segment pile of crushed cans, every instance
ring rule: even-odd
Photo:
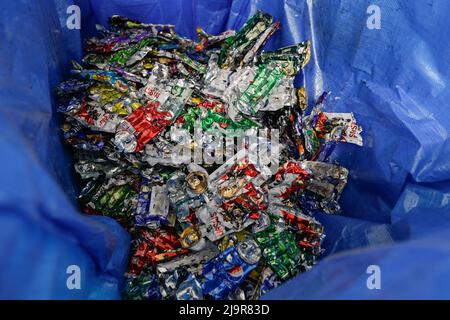
[[[256,299],[279,284],[312,267],[322,252],[324,229],[314,216],[317,212],[336,213],[340,211],[338,200],[347,182],[348,170],[327,160],[337,143],[344,142],[362,145],[361,130],[352,113],[331,113],[323,111],[326,92],[319,98],[314,106],[308,107],[305,88],[294,88],[294,78],[310,59],[310,41],[268,52],[261,49],[280,26],[269,14],[258,11],[240,30],[211,35],[197,27],[198,41],[187,39],[175,33],[173,25],[146,24],[120,16],[109,17],[110,30],[97,25],[100,36],[87,40],[82,64],[73,62],[72,77],[56,87],[58,110],[62,115],[63,140],[74,149],[75,169],[83,183],[78,202],[85,213],[109,216],[118,221],[132,236],[130,259],[123,294],[124,299]]]

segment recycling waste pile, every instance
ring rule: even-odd
[[[315,213],[340,214],[339,198],[347,182],[348,170],[336,163],[327,162],[335,147],[341,142],[362,145],[361,130],[352,113],[326,113],[326,92],[321,96],[314,106],[308,106],[305,88],[294,88],[294,78],[308,63],[310,56],[310,41],[268,52],[261,49],[280,26],[269,14],[258,11],[240,30],[211,35],[197,27],[197,41],[178,36],[173,25],[146,24],[119,16],[109,18],[109,29],[98,26],[99,35],[86,41],[86,54],[81,63],[73,62],[72,78],[58,85],[56,90],[64,140],[74,151],[75,171],[80,175],[83,187],[78,199],[82,210],[87,214],[107,216],[117,220],[132,236],[131,253],[123,293],[123,299],[255,299],[290,278],[313,267],[322,253],[321,244],[327,232],[314,217]]]

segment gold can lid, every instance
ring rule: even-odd
[[[193,226],[190,226],[183,230],[183,231],[180,236],[180,242],[182,246],[182,247],[187,248],[191,247],[198,243],[200,241],[201,237],[201,236],[198,230]]]
[[[238,186],[234,184],[232,185],[228,185],[219,189],[219,193],[223,198],[227,199],[231,198],[236,194],[238,190]]]
[[[204,192],[207,188],[207,178],[205,174],[205,173],[196,171],[198,172],[193,172],[189,173],[186,179],[187,182],[190,189],[194,191],[196,194],[200,194]]]

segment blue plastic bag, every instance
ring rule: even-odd
[[[450,3],[444,0],[412,1],[390,0],[367,1],[337,0],[237,0],[91,0],[51,0],[41,1],[21,0],[0,3],[0,211],[0,298],[118,299],[123,272],[126,268],[130,237],[116,222],[104,217],[86,217],[77,211],[70,156],[61,143],[51,90],[67,73],[69,59],[80,59],[83,38],[94,34],[96,22],[105,25],[108,15],[119,14],[147,22],[175,24],[180,34],[194,38],[196,25],[211,33],[240,28],[258,8],[269,13],[281,22],[281,29],[268,41],[267,50],[311,39],[312,59],[296,83],[306,85],[311,104],[323,91],[332,91],[326,106],[329,111],[353,112],[363,128],[364,147],[340,144],[334,158],[350,170],[350,180],[341,202],[345,213],[340,216],[318,215],[326,229],[325,256],[317,266],[267,294],[266,299],[401,298],[450,298],[450,223],[450,111],[446,104],[450,99],[449,81],[450,75],[450,26],[447,15],[450,10]],[[81,8],[81,31],[67,29],[66,21],[72,13],[66,9],[74,4]],[[69,290],[67,267],[78,264],[82,274],[80,290]],[[368,290],[367,283],[371,264],[378,266],[381,273],[381,290]],[[375,4],[380,9],[381,29],[368,29],[367,22],[373,13],[368,7]]]

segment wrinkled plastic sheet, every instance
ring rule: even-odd
[[[318,215],[327,233],[324,257],[316,267],[267,294],[265,299],[406,298],[450,298],[450,179],[450,119],[449,100],[450,56],[448,15],[450,3],[444,0],[412,1],[390,0],[365,1],[337,0],[250,0],[162,0],[61,0],[31,1],[1,1],[0,8],[0,245],[0,298],[119,299],[122,276],[127,264],[130,237],[113,219],[81,215],[76,206],[76,185],[69,152],[62,146],[51,88],[68,74],[70,59],[79,59],[82,53],[81,40],[94,33],[96,22],[105,25],[108,15],[119,14],[152,23],[172,23],[183,36],[194,37],[195,27],[200,26],[210,33],[239,28],[258,9],[268,12],[281,22],[281,28],[267,44],[266,49],[276,48],[310,39],[312,46],[312,60],[295,82],[306,86],[311,104],[324,91],[332,91],[326,106],[329,111],[352,111],[364,129],[365,147],[341,144],[333,158],[350,169],[350,181],[341,201],[344,213],[338,216]],[[82,31],[66,29],[67,7],[75,3],[82,9]],[[68,290],[66,268],[75,264],[82,270],[82,290]],[[369,30],[366,25],[368,7],[373,3],[381,8],[381,29]],[[381,272],[381,290],[368,290],[366,284],[369,265],[379,265]]]

